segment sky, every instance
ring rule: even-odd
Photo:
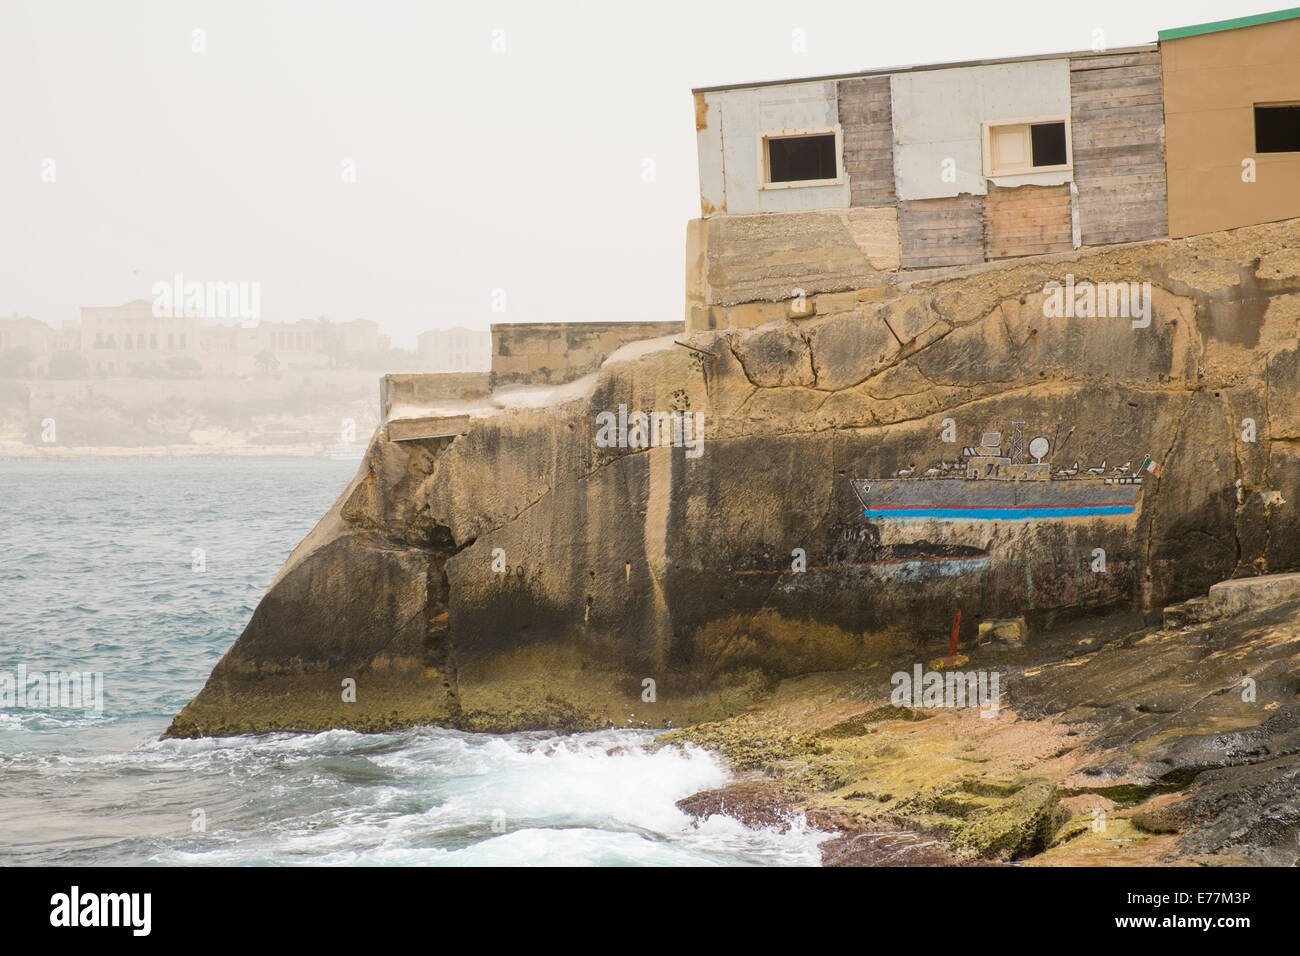
[[[404,348],[424,329],[507,321],[674,320],[683,315],[686,223],[699,214],[692,87],[841,73],[896,66],[1090,49],[1099,35],[1108,48],[1153,42],[1158,30],[1279,9],[1285,4],[1217,0],[1053,2],[767,2],[391,2],[387,0],[81,0],[0,0],[0,316],[28,315],[56,324],[78,317],[78,308],[148,298],[159,281],[258,282],[263,320],[372,318]]]

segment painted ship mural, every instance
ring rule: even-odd
[[[901,468],[893,478],[854,478],[851,483],[868,519],[875,521],[912,521],[923,520],[960,521],[1029,520],[1131,515],[1136,509],[1144,474],[1158,474],[1158,467],[1145,455],[1135,469],[1132,460],[1117,464],[1106,462],[1082,469],[1079,462],[1056,468],[1046,459],[1052,448],[1047,438],[1035,437],[1024,447],[1024,422],[1013,421],[1009,447],[1004,448],[1002,433],[983,433],[979,446],[965,447],[956,462],[940,462],[919,473],[915,465]]]

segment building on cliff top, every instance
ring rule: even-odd
[[[1300,216],[1300,8],[1160,32],[1157,43],[1137,47],[878,70],[852,74],[695,89],[701,216],[687,228],[687,329],[750,325],[806,310],[806,296],[823,293],[882,294],[901,272],[1060,252],[1096,245],[1175,237]]]

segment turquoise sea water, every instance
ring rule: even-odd
[[[817,864],[822,836],[797,824],[780,832],[752,829],[716,815],[696,826],[674,806],[676,800],[731,779],[716,757],[698,749],[650,748],[655,734],[628,730],[559,737],[546,734],[474,735],[428,727],[374,736],[341,731],[160,742],[157,738],[238,635],[285,558],[339,494],[357,468],[356,462],[235,460],[0,463],[0,676],[53,671],[103,673],[103,711],[50,705],[0,706],[0,864],[513,864],[636,865]]]

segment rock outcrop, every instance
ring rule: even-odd
[[[681,724],[737,714],[791,675],[867,666],[915,648],[943,650],[957,608],[972,636],[982,619],[1026,617],[1031,627],[1078,612],[1123,608],[1154,613],[1227,577],[1300,569],[1300,221],[1176,241],[1164,240],[1006,263],[895,287],[881,301],[837,294],[835,311],[743,329],[709,331],[615,354],[566,402],[481,414],[460,437],[392,443],[381,428],[348,491],[291,557],[208,684],[167,730],[175,736],[336,727],[375,730],[426,722],[486,730]],[[907,479],[923,498],[940,480],[970,473],[956,461],[991,431],[1020,468],[1045,452],[1063,508],[1012,520],[999,513],[899,522],[866,512],[852,480]],[[1150,319],[1054,316],[1045,286],[1150,282]],[[602,415],[622,410],[703,416],[703,446],[637,447],[634,416],[627,448],[598,443]],[[1133,506],[1069,508],[1089,469],[1129,480],[1149,457],[1142,484],[1112,484]]]
[[[837,836],[822,846],[824,864],[937,864],[1007,860],[1039,865],[1296,865],[1300,857],[1300,603],[1283,575],[1254,577],[1255,605],[1187,625],[1142,627],[1140,615],[1124,611],[1073,620],[1039,633],[1026,645],[992,643],[971,648],[970,670],[999,675],[997,711],[936,700],[913,708],[893,699],[899,676],[911,672],[916,658],[903,655],[875,666],[786,679],[763,704],[737,717],[670,731],[664,743],[694,742],[724,755],[738,775],[732,784],[682,800],[678,805],[697,818],[718,812],[752,824],[773,825],[800,820]]]

